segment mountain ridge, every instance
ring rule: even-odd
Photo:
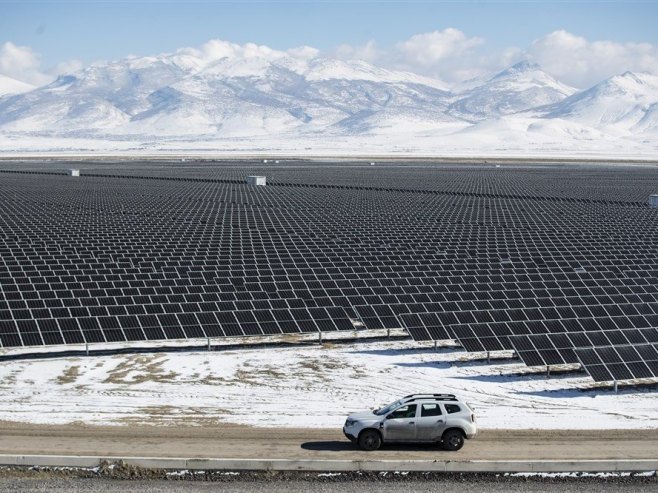
[[[611,138],[641,139],[653,146],[658,127],[658,77],[649,74],[625,72],[580,91],[555,79],[530,60],[522,60],[501,71],[452,89],[441,81],[407,72],[393,71],[364,62],[315,57],[298,57],[257,47],[239,51],[233,46],[226,56],[206,57],[184,52],[144,57],[133,57],[92,65],[75,73],[61,76],[44,86],[0,97],[0,134],[61,139],[80,138],[119,141],[137,139],[153,143],[162,139],[193,141],[260,138],[291,139],[353,138],[364,139],[393,136],[428,139],[454,135],[457,146],[463,136],[503,147],[510,139],[522,146],[559,146],[562,140],[573,146]]]

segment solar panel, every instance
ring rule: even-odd
[[[578,348],[575,352],[580,363],[594,380],[598,382],[618,381],[651,378],[658,378],[658,344],[640,344],[636,345]]]
[[[450,340],[455,338],[452,332],[443,323],[440,319],[439,314],[435,313],[415,313],[411,314],[405,314],[400,317],[404,325],[414,340]]]

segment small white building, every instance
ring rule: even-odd
[[[266,186],[266,177],[264,176],[247,176],[247,183],[248,185],[259,186]]]
[[[654,208],[658,207],[658,194],[654,194],[649,196],[649,206],[653,208]]]
[[[78,169],[69,169],[67,173],[68,173],[69,176],[78,177],[80,176],[80,170]]]

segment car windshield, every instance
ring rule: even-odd
[[[397,407],[402,403],[402,400],[398,400],[382,408],[378,409],[374,411],[374,414],[379,415],[383,415],[388,413]]]

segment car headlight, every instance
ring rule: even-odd
[[[355,424],[356,421],[352,420],[348,418],[345,423],[345,426],[348,427],[349,427]]]

